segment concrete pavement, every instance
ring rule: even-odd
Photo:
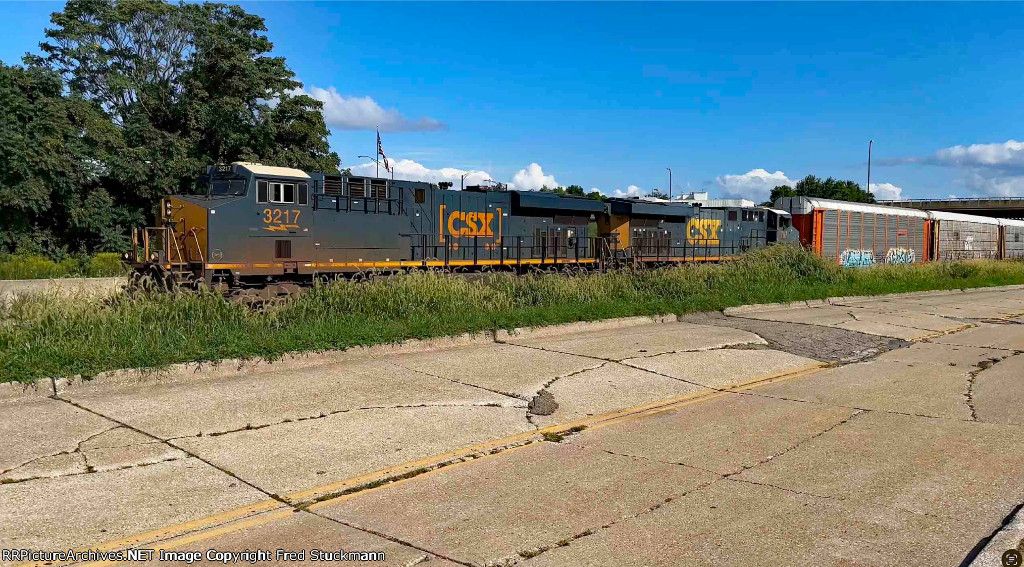
[[[843,299],[799,305],[740,309],[716,316],[542,329],[441,348],[373,349],[236,372],[229,369],[57,384],[58,390],[0,388],[0,547],[47,550],[148,548],[184,551],[267,549],[385,552],[384,565],[717,565],[729,562],[777,565],[901,565],[921,563],[998,565],[1001,553],[1024,538],[1024,521],[1014,515],[1024,498],[1024,398],[1024,289],[995,289],[962,293]]]

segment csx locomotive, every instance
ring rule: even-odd
[[[533,191],[508,190],[502,186],[475,186],[457,190],[422,182],[304,172],[296,169],[238,162],[210,167],[200,181],[195,195],[171,195],[161,202],[159,226],[134,231],[132,251],[125,255],[138,273],[146,273],[164,282],[199,282],[236,289],[283,283],[308,283],[318,278],[359,277],[369,271],[395,271],[435,267],[461,270],[559,268],[567,266],[602,267],[627,263],[648,265],[683,262],[712,262],[728,259],[748,249],[778,242],[799,242],[799,236],[789,225],[789,212],[760,208],[710,208],[675,202],[613,198],[605,201]]]

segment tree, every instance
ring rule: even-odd
[[[854,202],[875,203],[874,194],[864,190],[855,182],[847,180],[841,181],[831,177],[823,180],[813,175],[809,175],[797,182],[793,188],[786,186],[778,186],[773,189],[769,199],[772,204],[780,197],[802,196],[831,199]]]
[[[566,194],[578,196],[584,196],[585,194],[583,187],[578,185],[570,185],[565,188]]]
[[[47,29],[42,56],[25,56],[26,68],[3,67],[2,132],[3,202],[15,203],[3,210],[3,245],[10,249],[27,234],[36,233],[39,241],[53,238],[72,248],[110,248],[122,245],[127,227],[142,224],[142,215],[151,215],[159,198],[166,194],[198,192],[195,181],[206,165],[241,160],[337,173],[341,161],[329,147],[321,103],[299,92],[301,86],[281,57],[272,57],[264,20],[237,7],[218,3],[172,4],[158,0],[72,0],[50,18],[55,27]]]
[[[796,192],[791,186],[784,185],[773,188],[768,201],[763,205],[771,205],[778,199],[782,197],[792,197],[797,196]]]
[[[669,195],[663,192],[657,188],[653,188],[650,193],[649,196],[653,198],[669,200]]]
[[[5,118],[0,125],[0,250],[11,252],[18,250],[57,255],[69,250],[120,250],[126,247],[125,233],[128,227],[142,222],[142,214],[118,203],[100,182],[106,171],[106,158],[124,150],[120,135],[96,104],[73,96],[64,96],[60,75],[44,67],[30,66],[26,68],[0,64],[0,107]]]

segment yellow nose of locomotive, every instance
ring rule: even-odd
[[[209,213],[208,209],[177,196],[170,196],[162,200],[160,213],[162,226],[166,226],[169,239],[167,253],[168,263],[186,266],[196,264],[202,264],[206,262],[207,254]]]

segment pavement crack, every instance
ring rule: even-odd
[[[977,414],[974,398],[974,390],[978,376],[983,372],[1008,357],[1001,357],[997,358],[993,357],[981,361],[976,364],[974,370],[968,372],[967,388],[964,394],[965,401],[970,411],[971,421],[975,422],[979,421]]]
[[[421,552],[465,567],[476,567],[471,563],[459,560],[441,553],[430,550],[416,544],[385,533],[328,516],[319,514],[313,510],[304,509],[302,512],[308,513],[322,519],[360,531]],[[412,563],[406,565],[415,565],[422,562],[421,560],[417,560]]]
[[[475,384],[435,374],[427,371],[409,367],[393,362],[387,363],[412,372],[417,373],[469,387],[518,400],[528,401],[525,397],[517,394],[502,391],[489,388]]]
[[[276,501],[287,504],[289,503],[278,495],[270,492],[243,478],[231,471],[212,462],[185,448],[176,445],[167,440],[109,416],[68,399],[55,395],[52,399],[66,403],[72,406],[100,417],[127,429],[133,431],[151,439],[162,442],[169,447],[185,453],[187,456],[195,459],[215,469]]]
[[[611,363],[611,361],[605,361],[598,365],[585,368],[571,372],[567,374],[555,377],[543,384],[536,394],[530,401],[527,407],[527,421],[536,427],[532,419],[532,415],[540,415],[544,416],[553,414],[559,406],[552,393],[550,392],[549,387],[559,380],[602,368]]]
[[[37,456],[11,468],[0,471],[0,476],[5,475],[36,462],[46,459],[64,455],[81,454],[83,444],[97,437],[120,427],[119,425],[116,425],[90,435],[78,442],[75,449],[61,451],[45,455]]]
[[[736,482],[754,485],[779,490],[790,493],[800,495],[823,499],[842,501],[844,498],[801,491],[792,489],[769,483],[755,481],[733,477],[725,477],[725,480],[732,482]]]
[[[469,403],[434,403],[367,406],[327,411],[322,411],[314,415],[291,418],[286,418],[276,422],[257,424],[248,424],[244,426],[230,429],[212,432],[203,432],[193,435],[182,435],[168,438],[164,441],[173,441],[183,439],[199,437],[217,437],[247,431],[253,431],[281,425],[322,419],[340,414],[362,411],[368,411],[400,409],[439,408],[496,408],[511,407],[492,402],[471,402]]]
[[[507,567],[528,561],[553,549],[569,546],[576,541],[595,534],[621,523],[634,520],[659,509],[676,500],[684,498],[708,487],[723,479],[720,475],[698,485],[691,489],[678,494],[667,497],[656,503],[632,514],[620,517],[600,526],[589,528],[551,544],[520,550],[513,556],[504,559],[492,564]]]
[[[18,484],[31,481],[62,478],[116,471],[120,471],[146,467],[163,463],[177,461],[186,459],[191,457],[170,457],[153,461],[137,463],[102,469],[98,469],[88,463],[84,453],[80,453],[86,470],[82,471],[51,475],[40,475],[22,478],[8,478],[0,479],[0,486],[11,484]]]
[[[835,429],[851,421],[861,415],[867,414],[871,410],[858,409],[849,416],[826,428],[810,436],[798,441],[778,452],[770,455],[752,464],[741,465],[740,469],[723,475],[722,476],[727,479],[767,463],[792,451],[795,450],[806,443],[818,438]]]

